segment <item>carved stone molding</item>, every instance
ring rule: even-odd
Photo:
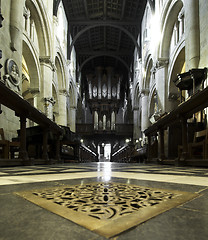
[[[69,97],[69,92],[65,89],[61,89],[63,90],[59,90],[59,94],[64,96]]]
[[[52,97],[46,97],[43,99],[46,105],[52,104],[53,106],[56,102],[55,99]]]
[[[13,59],[7,59],[6,62],[6,73],[3,77],[5,85],[11,89],[16,92],[20,92],[20,76],[19,69],[16,63]]]
[[[184,8],[182,8],[178,15],[178,19],[179,21],[184,18],[184,12],[185,12]]]
[[[157,60],[155,68],[158,69],[163,68],[168,66],[169,62],[169,60],[164,58],[165,59],[160,58],[162,59],[158,59],[158,62]]]
[[[50,56],[43,56],[45,57],[40,57],[39,59],[41,64],[42,63],[48,65],[51,69],[52,71],[56,71],[56,67]]]
[[[141,97],[148,96],[149,92],[149,89],[142,89],[141,92]]]

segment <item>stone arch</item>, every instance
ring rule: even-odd
[[[72,41],[70,46],[68,55],[69,57],[70,58],[72,50],[74,46],[76,41],[77,41],[80,36],[89,30],[93,28],[99,27],[102,26],[107,26],[116,28],[120,30],[126,34],[129,38],[131,38],[134,44],[137,49],[138,55],[140,55],[140,49],[138,43],[134,37],[128,30],[121,26],[116,25],[112,23],[108,23],[102,22],[104,23],[100,23],[94,24],[90,26],[88,26],[84,28],[80,31],[77,34]]]
[[[41,56],[50,56],[52,51],[51,45],[51,41],[52,37],[51,36],[49,22],[46,16],[47,16],[44,5],[43,5],[42,1],[32,0],[26,0],[25,6],[27,7],[25,8],[29,8],[31,16],[34,21],[36,28],[38,40],[39,49],[39,53],[41,53]]]
[[[56,73],[57,78],[57,82],[59,89],[59,90],[63,90],[66,89],[66,78],[64,66],[63,60],[63,56],[59,53],[61,52],[57,52],[55,59]]]
[[[156,86],[154,85],[151,90],[149,96],[149,101],[148,112],[148,116],[151,117],[155,112],[155,97],[157,94]]]
[[[77,102],[76,97],[77,97],[76,94],[75,86],[73,82],[71,81],[69,85],[69,96],[70,106],[72,107],[76,107]]]
[[[185,40],[178,48],[173,57],[169,67],[168,85],[168,95],[169,99],[171,99],[176,100],[178,96],[178,89],[175,85],[173,81],[174,80],[177,78],[177,74],[182,73],[184,67],[185,61]]]
[[[150,88],[151,78],[153,65],[153,61],[151,55],[149,54],[145,63],[144,69],[145,73],[144,79],[143,86],[144,89],[148,89]]]
[[[33,47],[25,36],[23,34],[22,49],[22,77],[22,95],[24,99],[28,100],[31,104],[32,105],[38,108],[38,103],[35,99],[40,92],[41,90],[41,83],[40,85],[41,77],[41,73],[39,59]]]
[[[169,51],[172,34],[173,29],[174,25],[179,13],[183,6],[183,2],[180,0],[176,0],[172,1],[171,0],[167,1],[165,9],[163,13],[162,20],[162,32],[161,43],[159,47],[159,58],[169,59]]]
[[[75,132],[76,130],[76,124],[75,126],[76,118],[76,112],[77,102],[77,98],[76,87],[73,81],[71,81],[69,85],[69,93],[68,104],[67,109],[68,107],[67,125],[69,126],[71,131]]]
[[[137,109],[139,108],[140,98],[140,90],[139,83],[137,83],[134,89],[133,96],[133,107]]]

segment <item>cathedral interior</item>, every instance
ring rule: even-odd
[[[28,239],[32,240],[59,239],[104,239],[185,240],[208,239],[208,213],[207,209],[208,183],[208,80],[207,75],[208,57],[208,0],[8,0],[0,0],[0,203],[0,239],[9,240]]]

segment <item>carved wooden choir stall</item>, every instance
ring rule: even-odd
[[[152,161],[153,158],[160,162],[167,163],[172,161],[178,164],[183,164],[204,165],[208,164],[207,145],[208,145],[206,124],[206,117],[203,111],[208,107],[208,87],[204,88],[204,82],[207,76],[207,68],[202,69],[193,69],[185,73],[179,74],[175,82],[181,93],[181,102],[176,109],[168,113],[162,117],[145,131],[145,134],[148,138],[148,161]],[[167,157],[165,153],[165,142],[164,131],[167,130]],[[153,137],[156,141],[158,146],[157,153],[152,145]],[[188,97],[184,102],[183,95],[183,91],[188,90]],[[200,113],[201,119],[197,121],[194,116],[198,113]],[[200,158],[204,161],[199,161]]]

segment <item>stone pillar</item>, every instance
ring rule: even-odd
[[[193,68],[198,68],[199,61],[200,57],[200,43],[199,22],[199,1],[197,0],[184,0],[185,16],[185,35],[186,49],[185,53],[186,67],[186,71],[187,71]]]
[[[43,99],[44,103],[44,109],[45,107],[44,111],[46,115],[49,119],[53,120],[53,106],[55,103],[55,102],[53,98],[54,97],[47,97]]]
[[[52,84],[53,74],[55,70],[55,66],[50,57],[48,56],[44,57],[40,57],[41,72],[42,74],[41,84],[40,85],[42,90],[40,95],[39,104],[43,102],[40,100],[44,99],[44,102],[37,108],[44,112],[47,110],[49,115],[45,114],[51,119],[53,118],[53,113],[52,109],[53,105],[52,106],[53,102],[48,102],[49,106],[48,105],[49,109],[46,109],[45,107],[45,103],[49,100],[47,99],[52,99],[53,94],[52,91]]]
[[[179,37],[181,37],[184,33],[184,8],[182,8],[181,12],[180,12],[178,17],[179,25]]]
[[[70,129],[72,132],[76,132],[76,107],[72,106],[70,108],[70,117],[69,115],[70,119]]]
[[[27,33],[30,34],[30,10],[25,7],[24,8],[24,12],[25,22],[25,26],[24,26]]]
[[[139,139],[141,136],[141,121],[140,110],[137,106],[137,108],[134,108],[133,112],[134,118],[134,129],[133,138],[135,139]]]
[[[67,114],[66,105],[67,91],[65,90],[60,90],[59,93],[59,114],[57,120],[57,122],[58,124],[66,126],[67,124]]]
[[[165,109],[168,108],[167,103],[167,92],[168,92],[166,84],[167,82],[168,63],[168,59],[159,59],[156,64],[155,73],[156,86],[158,97],[158,104],[159,108],[158,110],[162,113],[163,113],[168,110]]]
[[[143,132],[148,128],[150,124],[148,114],[148,100],[149,90],[147,89],[143,89],[141,92],[141,98],[142,106],[141,121],[141,131]]]
[[[22,53],[22,38],[23,20],[23,13],[25,0],[11,0],[10,17],[10,29],[11,43],[10,48],[11,46],[12,51],[16,51],[20,53]]]

